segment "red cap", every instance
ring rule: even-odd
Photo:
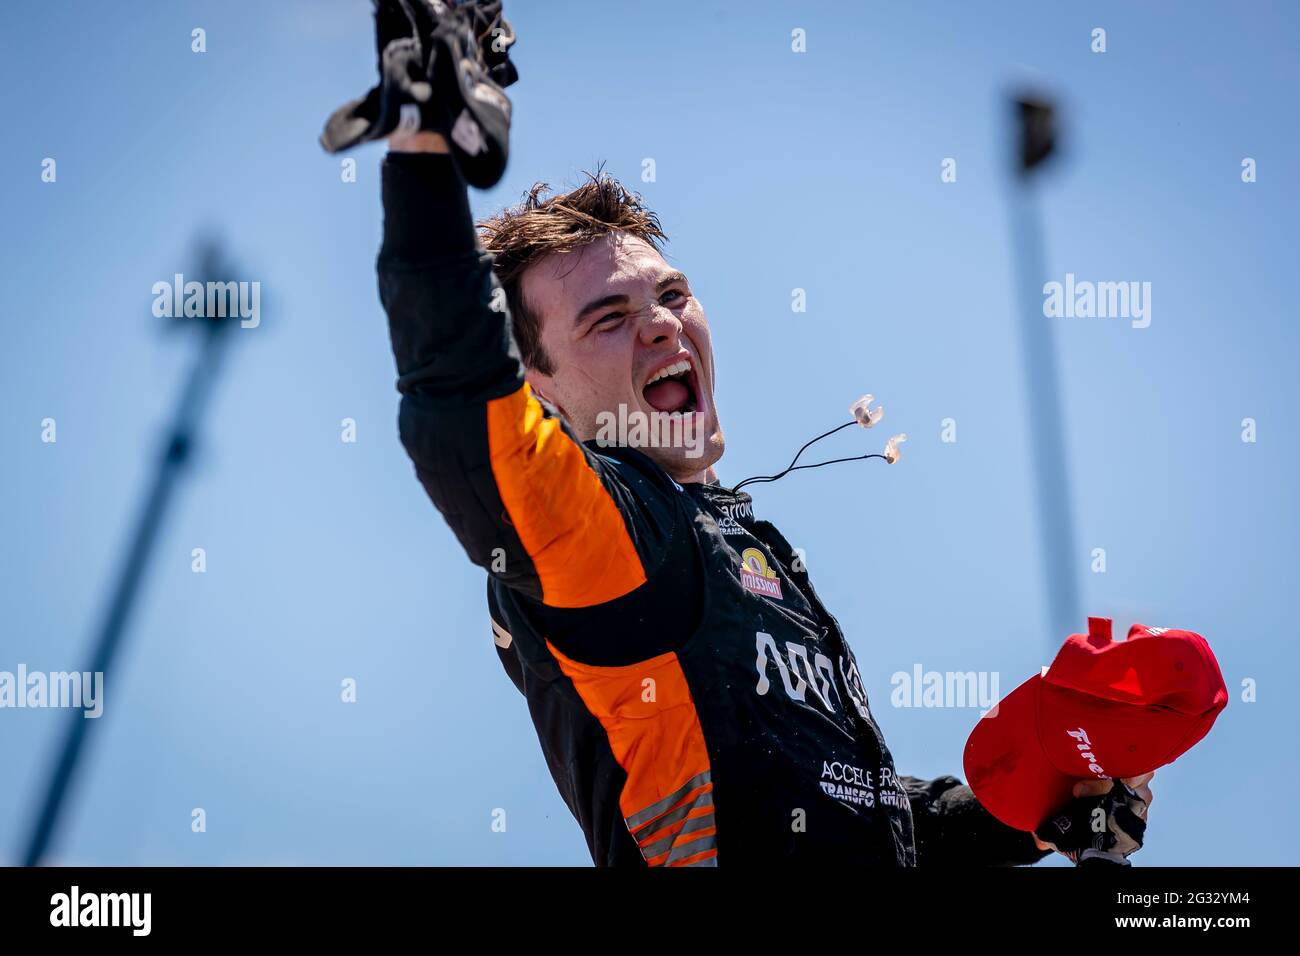
[[[1110,618],[1088,618],[1088,635],[1071,634],[1044,675],[1032,677],[1004,698],[976,725],[965,746],[964,765],[967,780],[980,803],[1004,824],[1031,832],[1071,800],[1073,786],[1082,779],[1125,778],[1140,775],[1172,762],[1205,736],[1229,698],[1217,661],[1204,638],[1194,632],[1134,625],[1125,641],[1112,641]]]

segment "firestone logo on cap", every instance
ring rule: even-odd
[[[1109,779],[1103,768],[1097,763],[1097,759],[1091,751],[1092,745],[1085,730],[1081,727],[1076,730],[1067,730],[1066,735],[1080,742],[1075,745],[1081,751],[1080,757],[1087,761],[1087,766],[1089,770],[1102,779]]]

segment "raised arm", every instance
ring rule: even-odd
[[[384,240],[378,259],[379,292],[388,316],[401,393],[400,434],[421,482],[473,561],[517,589],[552,607],[585,607],[611,600],[641,586],[656,558],[652,535],[641,528],[642,496],[603,460],[581,445],[561,420],[544,409],[525,382],[504,295],[492,272],[491,257],[478,246],[464,181],[434,134],[421,134],[418,140],[399,139],[394,145],[422,152],[391,151],[383,166]]]

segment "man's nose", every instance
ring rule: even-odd
[[[641,326],[640,333],[643,342],[648,345],[664,341],[677,342],[683,328],[681,321],[671,310],[659,303],[654,303],[647,309]]]

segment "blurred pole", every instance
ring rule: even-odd
[[[108,607],[91,654],[89,673],[103,672],[107,683],[162,524],[199,433],[199,425],[217,376],[228,338],[226,331],[239,317],[220,317],[187,318],[173,317],[169,322],[197,324],[202,342],[177,406],[153,480],[145,497],[135,529],[120,565]],[[46,854],[75,774],[90,725],[101,722],[84,718],[82,710],[70,709],[68,723],[59,756],[46,786],[24,856],[24,866],[38,866]],[[226,273],[217,247],[210,243],[200,252],[200,281],[221,280]]]
[[[1043,314],[1043,284],[1047,281],[1042,222],[1036,194],[1037,170],[1054,151],[1056,112],[1050,101],[1022,96],[1014,101],[1018,138],[1015,182],[1011,191],[1011,224],[1019,306],[1023,360],[1036,491],[1041,558],[1048,599],[1048,645],[1054,649],[1079,626],[1079,601],[1071,504],[1053,322]]]

